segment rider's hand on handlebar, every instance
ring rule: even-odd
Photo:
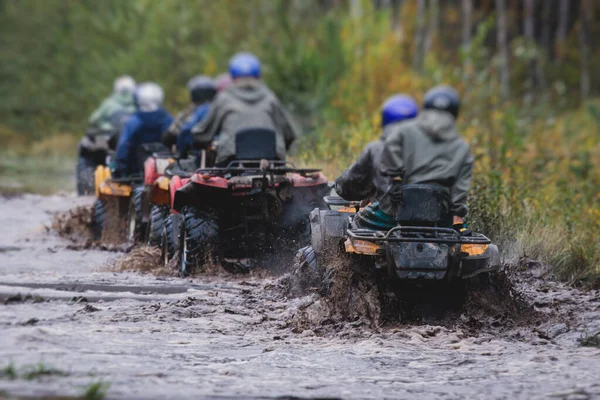
[[[460,233],[461,236],[472,236],[472,231],[467,228],[465,223],[456,223],[452,225],[454,229],[455,230]]]

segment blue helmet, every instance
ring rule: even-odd
[[[232,79],[247,77],[260,78],[261,74],[261,66],[260,62],[257,57],[250,53],[246,52],[241,52],[236,54],[230,59],[229,64],[229,72]]]
[[[388,98],[383,105],[382,110],[382,127],[384,127],[388,124],[414,118],[418,113],[418,106],[415,100],[410,96],[399,94],[400,95],[395,95]]]
[[[425,109],[434,109],[448,112],[457,118],[460,106],[460,99],[457,91],[451,87],[443,85],[444,86],[437,86],[429,90],[425,95],[423,107]]]

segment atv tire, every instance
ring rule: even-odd
[[[167,206],[163,206],[153,205],[151,210],[150,217],[147,230],[148,232],[147,245],[153,247],[157,247],[161,245],[162,241],[161,237],[163,233],[163,229],[169,214],[169,209]]]
[[[161,257],[163,261],[163,265],[166,267],[174,256],[179,248],[179,239],[182,216],[181,214],[169,214],[166,219],[162,230],[161,239]]]
[[[106,212],[105,205],[103,201],[97,198],[94,205],[94,221],[92,227],[94,239],[99,240],[101,239],[104,225],[105,223],[105,216]]]
[[[209,213],[186,207],[182,210],[183,218],[180,231],[179,240],[178,262],[181,275],[185,277],[193,273],[195,266],[206,261],[209,248],[214,245],[218,234],[218,228],[217,219]]]
[[[138,243],[142,242],[146,235],[146,224],[143,223],[142,209],[143,187],[138,187],[133,189],[130,198],[130,203],[127,218],[127,241],[130,243]]]
[[[297,251],[294,269],[290,281],[290,294],[294,296],[303,296],[315,291],[320,291],[324,275],[324,269],[320,268],[317,262],[317,258],[314,249],[310,246],[306,246]]]
[[[93,194],[95,191],[95,174],[96,164],[90,160],[80,155],[76,167],[76,178],[77,194],[80,196]]]

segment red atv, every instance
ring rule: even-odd
[[[179,182],[181,187],[172,187],[174,195],[173,210],[181,215],[170,219],[174,224],[170,237],[174,239],[174,233],[178,231],[178,264],[182,275],[188,276],[196,266],[210,260],[218,261],[225,267],[234,272],[247,272],[254,258],[274,250],[297,249],[302,242],[311,240],[308,216],[311,210],[321,205],[323,196],[330,191],[326,177],[317,169],[299,169],[289,162],[278,160],[276,154],[276,133],[266,129],[246,129],[236,134],[236,157],[225,167],[205,168],[197,170],[189,180],[173,179],[174,186]]]

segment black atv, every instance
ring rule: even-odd
[[[498,248],[483,234],[474,232],[466,236],[447,226],[450,219],[445,192],[434,185],[407,184],[399,187],[399,197],[395,215],[397,226],[384,230],[358,228],[354,226],[353,221],[360,207],[360,203],[346,201],[338,197],[326,197],[325,201],[329,209],[316,209],[310,213],[311,237],[312,246],[300,250],[300,264],[304,264],[312,271],[323,271],[330,261],[337,257],[351,258],[355,264],[366,265],[387,279],[400,280],[439,281],[471,278],[479,274],[496,271],[500,266]]]

